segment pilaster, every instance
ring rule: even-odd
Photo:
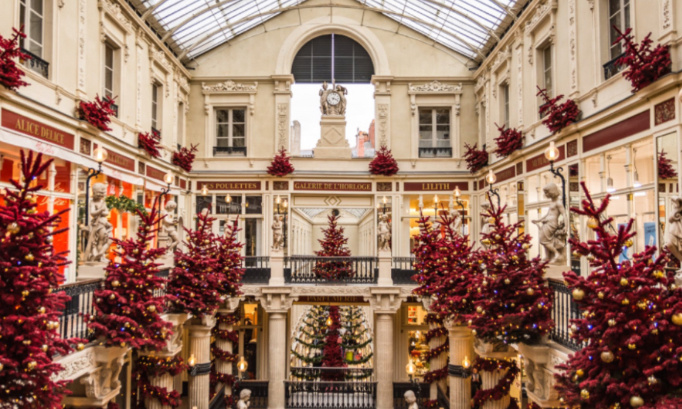
[[[393,409],[393,375],[395,371],[394,364],[394,322],[396,313],[401,304],[400,289],[396,288],[372,288],[371,293],[370,304],[376,315],[375,339],[376,363],[377,388],[376,409]]]
[[[471,379],[464,366],[465,357],[469,362],[473,362],[474,357],[473,338],[472,331],[466,326],[456,324],[450,321],[445,321],[445,326],[448,331],[448,337],[450,346],[448,371],[449,377],[451,409],[467,409],[470,407],[471,395]]]
[[[212,328],[217,324],[214,316],[202,316],[204,317],[192,319],[185,324],[189,331],[189,354],[195,358],[195,363],[191,371],[189,378],[189,407],[199,409],[208,409],[210,401],[210,378],[209,376],[211,363],[210,356],[210,341]]]

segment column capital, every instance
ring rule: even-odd
[[[289,287],[276,287],[274,288],[263,288],[261,291],[261,295],[257,297],[265,311],[268,313],[287,313],[291,308],[295,298],[291,296],[292,289]]]
[[[218,310],[219,313],[232,313],[236,311],[239,306],[241,299],[238,297],[228,297]]]
[[[369,301],[371,306],[375,313],[380,314],[395,314],[400,306],[402,301],[400,288],[372,288],[370,291],[370,296]]]

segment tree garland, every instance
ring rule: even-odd
[[[427,343],[433,338],[447,335],[447,329],[443,327],[443,319],[438,315],[430,312],[425,318],[425,322],[431,325],[439,325],[439,326],[428,331],[425,335],[425,339]],[[424,382],[429,384],[444,379],[448,376],[447,365],[447,361],[442,368],[430,370],[424,374]],[[430,360],[439,356],[444,353],[449,353],[450,347],[448,339],[446,338],[443,343],[432,348],[426,353],[426,360]]]
[[[425,334],[425,341],[428,342],[435,337],[444,336],[448,335],[448,330],[444,327],[441,326],[430,330]]]
[[[520,371],[518,366],[511,360],[501,360],[490,358],[484,358],[478,357],[474,363],[473,370],[480,372],[507,371],[494,388],[485,390],[478,390],[473,398],[474,404],[480,406],[485,402],[489,400],[494,400],[496,401],[508,396],[512,383]],[[518,403],[515,399],[511,399],[507,409],[518,409]]]
[[[142,204],[138,203],[134,200],[123,195],[119,196],[110,195],[105,198],[105,202],[109,210],[115,209],[116,210],[123,213],[131,213],[135,214],[139,212],[145,215],[147,214],[147,211]]]
[[[286,155],[286,150],[283,146],[268,167],[267,172],[268,174],[273,176],[282,177],[294,172],[295,168],[293,166],[290,161],[290,157]]]
[[[355,345],[343,343],[341,344],[344,349],[347,350],[356,350],[362,348],[366,346],[372,342],[372,338],[368,338],[364,343]],[[359,337],[360,333],[355,337]],[[366,332],[366,330],[362,332]]]
[[[152,377],[158,377],[165,374],[169,374],[175,376],[188,369],[189,367],[180,356],[170,357],[141,356],[137,359],[134,377],[138,383],[138,387],[142,396],[149,399],[156,399],[161,405],[168,405],[174,408],[179,406],[181,402],[181,396],[177,391],[152,385],[149,378]],[[138,408],[145,408],[143,401],[138,404]]]
[[[0,54],[0,84],[10,90],[16,90],[17,88],[30,85],[22,79],[26,73],[19,68],[16,60],[31,60],[30,56],[22,52],[19,46],[19,38],[26,38],[22,28],[21,32],[15,28],[12,28],[13,34],[11,38],[4,38],[0,35],[0,48],[2,51]]]
[[[78,107],[77,111],[79,119],[84,120],[102,131],[111,131],[108,125],[111,121],[110,117],[116,115],[111,105],[114,105],[114,98],[107,98],[101,99],[97,94],[94,102],[80,101]]]
[[[219,325],[233,325],[239,323],[239,313],[220,313],[216,314],[216,320],[218,324],[212,330],[213,339],[211,343],[211,353],[213,356],[213,361],[211,366],[209,383],[211,392],[213,397],[217,393],[216,386],[221,383],[229,386],[233,386],[236,380],[234,376],[230,374],[218,372],[216,362],[214,361],[221,361],[233,363],[239,359],[239,355],[228,350],[224,350],[218,346],[217,340],[228,340],[234,344],[239,342],[238,331],[234,330],[219,329]],[[228,401],[233,397],[229,394]]]
[[[651,31],[639,44],[634,42],[631,34],[632,28],[628,28],[623,34],[616,26],[612,27],[620,35],[614,43],[625,42],[625,50],[624,55],[617,60],[617,64],[627,66],[629,69],[623,72],[623,76],[630,81],[634,92],[638,91],[654,82],[662,76],[670,72],[672,63],[669,49],[669,45],[658,44],[652,51]]]
[[[430,384],[437,381],[447,378],[448,374],[448,370],[447,366],[445,367],[440,369],[427,372],[424,376],[424,383]]]
[[[161,149],[160,136],[156,132],[150,133],[146,133],[138,133],[138,147],[142,149],[153,158],[160,158],[161,156],[160,147]]]
[[[181,147],[180,150],[173,153],[171,162],[175,165],[179,167],[188,172],[192,171],[192,165],[195,159],[198,149],[198,145],[191,145],[190,148],[185,147]]]
[[[228,340],[234,343],[238,343],[238,332],[235,330],[222,330],[215,326],[212,330],[213,336],[218,339],[224,340]],[[230,325],[232,324],[227,324]]]
[[[375,157],[369,164],[369,170],[371,174],[375,175],[392,176],[399,172],[399,168],[397,162],[392,155],[391,151],[383,144],[377,152]]]
[[[305,341],[297,337],[294,339],[301,344],[309,348],[318,349],[323,349],[324,345],[325,344],[319,343],[321,344],[312,344]]]
[[[571,99],[567,99],[564,103],[560,104],[557,102],[563,99],[564,95],[559,95],[556,97],[550,99],[546,89],[542,89],[537,87],[538,91],[537,95],[541,96],[545,102],[540,108],[540,115],[545,118],[541,121],[553,133],[561,131],[564,128],[577,121],[581,113],[575,101]]]
[[[494,153],[503,158],[509,156],[515,151],[523,147],[523,136],[522,132],[514,128],[505,128],[503,124],[501,127],[495,124],[500,134],[498,137],[494,139],[497,147],[494,152]]]
[[[465,143],[465,152],[464,157],[467,164],[467,167],[472,174],[477,172],[479,170],[488,165],[489,157],[488,153],[485,149],[477,150],[477,143],[472,146]]]

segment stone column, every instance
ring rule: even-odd
[[[227,361],[216,359],[215,362],[216,368],[216,372],[231,375],[233,374],[233,366],[231,361]],[[234,313],[239,304],[239,299],[230,299],[230,302],[226,303],[226,307],[218,309],[218,315],[225,315],[230,316]],[[216,337],[215,341],[216,343],[216,347],[224,351],[231,353],[233,353],[233,342],[228,339],[221,339]],[[218,322],[218,330],[233,331],[234,327],[232,323],[226,322]],[[232,385],[225,385],[225,389],[224,393],[226,398],[232,394]],[[217,384],[217,390],[220,390],[221,384]]]
[[[497,349],[495,345],[482,342],[476,345],[476,351],[481,358],[496,359],[509,359],[516,356],[516,352],[508,346],[502,350]],[[489,372],[485,371],[480,373],[482,383],[481,388],[485,390],[494,388],[505,375],[507,371],[501,371],[497,370],[493,372]],[[488,400],[483,403],[482,409],[505,409],[508,407],[510,400],[510,395],[507,395],[499,400]]]
[[[283,249],[276,250],[272,249],[270,256],[270,262],[271,276],[269,282],[269,286],[282,286],[285,284],[284,277],[284,260]]]
[[[195,366],[192,370],[193,375],[189,375],[189,408],[208,409],[210,401],[210,377],[209,377],[211,361],[210,360],[210,344],[211,330],[216,325],[215,317],[211,316],[205,316],[200,319],[195,318],[188,322],[189,336],[189,356],[194,355],[195,361]]]
[[[377,381],[376,404],[376,409],[393,409],[393,381],[395,371],[402,368],[395,368],[394,345],[394,320],[395,314],[401,303],[400,294],[400,289],[396,288],[383,288],[377,287],[371,289],[372,296],[370,303],[376,315],[375,332],[375,353],[376,359],[375,368]]]
[[[473,337],[471,330],[467,326],[455,325],[450,322],[446,321],[445,326],[448,330],[448,335],[450,347],[449,356],[449,371],[450,399],[450,407],[453,409],[469,409],[471,398],[471,380],[470,376],[464,376],[457,371],[462,369],[463,363],[465,356],[472,364],[474,360]]]
[[[263,287],[261,291],[262,295],[258,298],[262,306],[268,314],[267,338],[268,346],[267,368],[268,390],[268,409],[283,409],[285,402],[285,391],[284,382],[287,376],[287,314],[291,307],[294,299],[290,297],[291,287],[281,287],[277,288],[269,287]]]

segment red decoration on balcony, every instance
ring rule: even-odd
[[[369,166],[369,170],[371,174],[376,175],[391,176],[396,174],[399,170],[398,164],[392,155],[391,151],[385,146],[383,144],[377,153],[375,158],[370,162]]]
[[[633,28],[629,28],[623,33],[615,26],[612,28],[620,34],[620,35],[614,43],[624,42],[625,52],[623,56],[617,60],[617,64],[621,65],[625,65],[629,68],[623,72],[623,76],[630,81],[634,92],[638,91],[654,82],[662,76],[670,72],[672,63],[668,45],[659,44],[652,50],[651,32],[639,44],[633,41],[633,36],[630,34]]]
[[[0,84],[10,90],[15,90],[20,87],[30,85],[21,78],[26,74],[18,66],[16,59],[25,60],[31,59],[30,56],[22,52],[19,46],[19,38],[25,38],[26,36],[23,32],[13,28],[13,34],[11,38],[4,38],[0,35],[0,50],[3,50],[0,54]]]
[[[477,143],[472,146],[465,143],[466,153],[465,151],[464,157],[467,163],[467,167],[471,173],[475,173],[479,170],[488,165],[489,156],[486,150],[481,150],[477,149]]]
[[[290,157],[286,155],[286,150],[283,146],[279,152],[274,158],[270,165],[267,169],[267,173],[273,176],[282,177],[287,175],[291,173],[295,170],[293,166],[290,161]]]
[[[112,108],[115,98],[108,98],[100,99],[97,94],[94,102],[79,101],[78,112],[79,119],[85,120],[97,128],[103,131],[108,131],[112,130],[108,126],[111,120],[110,117],[115,116],[115,112]]]
[[[351,252],[347,246],[348,238],[344,237],[344,228],[338,225],[338,221],[340,217],[337,212],[328,216],[329,228],[323,229],[324,239],[318,239],[322,248],[314,253],[322,259],[315,262],[313,270],[316,276],[330,280],[336,280],[353,277],[354,273],[351,263],[343,259],[339,260],[334,259],[334,257],[351,257]]]
[[[138,133],[138,147],[143,149],[149,155],[154,158],[160,158],[161,156],[160,147],[161,149],[160,136],[156,131],[151,133]]]
[[[503,158],[508,156],[515,151],[523,147],[523,136],[522,132],[514,128],[509,128],[505,129],[504,125],[501,127],[495,124],[498,129],[500,136],[494,139],[496,143],[497,147],[494,152],[494,153]]]
[[[541,89],[537,87],[539,92],[535,95],[540,95],[545,102],[540,108],[540,115],[544,118],[542,123],[547,126],[552,133],[558,132],[569,125],[577,121],[581,113],[575,101],[571,99],[567,99],[564,103],[560,104],[558,102],[565,97],[562,94],[554,98],[550,98],[545,89]]]
[[[192,165],[198,150],[197,145],[191,145],[191,148],[183,147],[178,151],[173,153],[172,159],[172,163],[177,166],[188,172],[192,171]]]
[[[667,157],[667,153],[662,149],[660,153],[659,153],[657,161],[658,175],[660,179],[671,179],[677,177],[677,172],[672,164],[672,160]]]

